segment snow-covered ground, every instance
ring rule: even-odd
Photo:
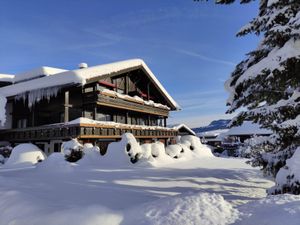
[[[166,164],[157,164],[153,166],[142,164],[115,165],[111,166],[103,162],[101,158],[89,164],[83,163],[69,164],[58,152],[39,165],[25,169],[0,168],[0,225],[12,224],[17,225],[61,225],[70,224],[77,225],[120,224],[124,225],[161,224],[201,224],[224,224],[239,223],[239,218],[249,219],[249,214],[242,214],[239,210],[246,202],[259,200],[266,196],[266,189],[274,183],[262,177],[260,171],[245,164],[245,160],[233,158],[197,157],[188,160],[174,159],[172,163]],[[251,212],[251,208],[246,207],[244,211]]]

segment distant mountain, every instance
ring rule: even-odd
[[[231,120],[229,119],[230,120],[223,119],[219,119],[221,120],[217,120],[213,121],[207,126],[196,128],[191,129],[196,133],[204,132],[209,131],[221,129],[226,129],[227,127],[227,126]]]

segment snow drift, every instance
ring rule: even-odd
[[[11,154],[4,166],[5,167],[10,167],[8,168],[14,167],[25,167],[32,166],[45,159],[46,155],[36,146],[32,144],[26,143],[28,144],[20,144],[14,148],[13,149]]]
[[[137,208],[134,208],[126,214],[125,218],[124,225],[130,225],[134,224],[145,225],[194,225],[198,224],[205,225],[223,225],[233,223],[238,217],[238,211],[231,206],[221,195],[204,193],[198,193],[194,194],[185,194],[161,199],[141,206]]]

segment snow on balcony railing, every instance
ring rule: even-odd
[[[119,93],[111,90],[105,89],[101,91],[101,94],[107,95],[109,96],[118,98],[130,101],[133,101],[138,103],[147,105],[151,106],[168,110],[170,110],[171,109],[167,106],[160,103],[155,103],[154,101],[150,100],[144,100],[138,96],[131,96],[124,94]]]

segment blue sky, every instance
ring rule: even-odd
[[[195,2],[191,0],[70,0],[28,0],[24,1],[0,0],[1,4],[0,11],[0,73],[14,74],[42,66],[49,66],[70,69],[76,69],[79,62],[85,62],[92,66],[104,63],[132,58],[142,58],[177,102],[182,106],[182,110],[171,114],[169,123],[185,123],[192,127],[208,124],[211,120],[231,117],[225,114],[227,93],[224,89],[224,82],[230,75],[236,64],[244,58],[246,53],[252,50],[257,46],[258,39],[254,36],[235,38],[237,31],[257,14],[257,3],[243,5],[235,4],[227,6],[216,5],[211,2]]]

